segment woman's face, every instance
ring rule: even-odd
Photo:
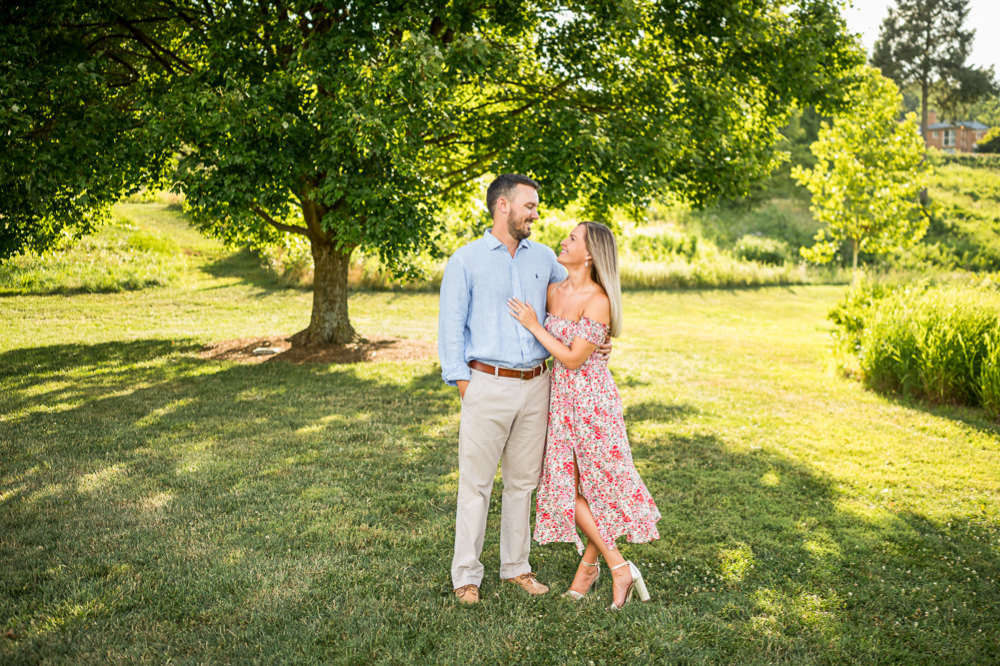
[[[558,262],[568,267],[580,265],[587,261],[590,261],[591,257],[587,251],[585,239],[587,228],[581,224],[574,228],[571,232],[568,238],[564,240],[560,243],[561,251],[557,258]]]

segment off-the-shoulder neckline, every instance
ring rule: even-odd
[[[581,323],[585,319],[591,322],[607,328],[609,326],[603,323],[585,316],[584,316],[579,320],[572,320],[556,315],[555,315],[550,312],[546,311],[546,315],[571,323]]]

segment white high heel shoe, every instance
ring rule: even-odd
[[[631,561],[627,561],[610,569],[612,571],[616,570],[628,564],[632,578],[632,582],[627,590],[625,600],[620,608],[613,602],[609,609],[612,611],[619,610],[626,605],[631,598],[633,591],[637,591],[639,596],[640,601],[644,602],[648,601],[650,597],[640,571]]]
[[[600,572],[599,561],[591,564],[581,560],[582,564],[589,567],[598,567],[597,574],[586,591],[589,592],[599,579]],[[583,599],[585,596],[586,592],[582,594],[572,590],[569,590],[561,596],[563,597],[567,597],[575,601]]]

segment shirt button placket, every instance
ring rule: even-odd
[[[516,260],[516,254],[517,250],[515,250],[515,257],[511,258],[511,271],[512,289],[516,299],[526,302],[520,289]],[[522,368],[527,356],[528,342],[526,338],[527,333],[523,326],[518,326],[517,329],[520,345]]]

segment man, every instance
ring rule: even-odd
[[[523,175],[503,174],[488,187],[487,204],[494,223],[481,238],[459,249],[449,260],[441,284],[438,345],[443,380],[459,389],[462,405],[459,439],[459,483],[454,554],[451,571],[456,596],[462,603],[477,603],[484,569],[480,561],[494,476],[501,458],[503,487],[500,547],[500,577],[537,596],[549,590],[537,580],[529,564],[531,494],[538,484],[543,458],[549,406],[549,375],[544,361],[550,356],[541,344],[508,313],[507,300],[512,297],[529,303],[544,320],[547,287],[567,277],[551,248],[527,240],[538,214],[538,183]]]

